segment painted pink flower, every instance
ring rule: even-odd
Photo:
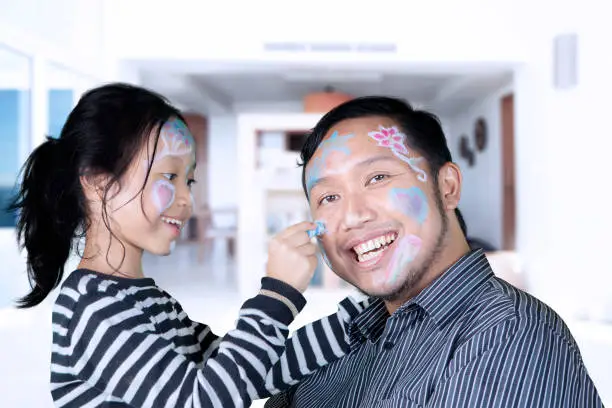
[[[391,148],[395,152],[400,153],[406,155],[409,153],[407,149],[404,144],[405,135],[401,132],[394,126],[387,128],[380,125],[378,131],[369,132],[368,135],[375,140],[379,146]]]

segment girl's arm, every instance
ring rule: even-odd
[[[266,398],[286,390],[299,382],[305,377],[330,363],[343,357],[350,352],[350,345],[348,329],[353,320],[369,305],[369,299],[359,302],[348,296],[338,304],[338,312],[311,323],[297,330],[287,342],[285,351],[279,360],[268,374],[265,383],[266,389],[260,394],[258,398]]]
[[[348,296],[339,303],[337,312],[307,325],[299,329],[288,339],[285,350],[278,361],[267,375],[264,388],[258,389],[256,399],[266,398],[279,393],[298,383],[305,377],[330,363],[343,357],[350,351],[348,329],[351,322],[357,316],[369,305],[369,299],[359,302]],[[200,346],[207,356],[214,356],[221,339],[210,331],[210,328],[206,325],[188,320],[189,324],[193,325],[196,335],[200,337]],[[179,312],[179,319],[189,319],[178,303],[174,303]]]
[[[52,392],[56,406],[94,406],[104,401],[121,401],[133,406],[146,407],[178,406],[185,407],[247,407],[264,387],[268,372],[278,361],[283,352],[288,333],[287,326],[305,305],[305,299],[297,290],[279,280],[262,278],[262,293],[244,303],[235,329],[226,334],[215,349],[215,353],[200,367],[175,350],[172,340],[160,335],[149,317],[128,303],[100,292],[88,293],[78,299],[63,337],[69,340],[64,344],[54,340],[52,375],[52,383],[56,384]],[[84,383],[74,384],[74,376]],[[104,393],[93,392],[92,388]]]

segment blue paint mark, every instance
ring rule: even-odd
[[[320,177],[321,172],[323,167],[323,161],[321,157],[316,157],[318,158],[313,159],[312,164],[307,176],[306,185],[309,194],[313,186]]]
[[[423,224],[428,214],[429,208],[426,195],[419,187],[412,187],[410,188],[394,188],[390,190],[389,195],[391,201],[396,208],[408,216],[417,220],[419,224]]]
[[[316,237],[323,235],[326,231],[326,229],[325,225],[323,221],[315,221],[316,227],[316,228],[312,230],[308,230],[308,234],[309,238]]]
[[[307,191],[309,192],[318,179],[325,163],[329,155],[336,152],[342,153],[347,156],[351,154],[351,151],[347,145],[348,140],[355,136],[351,134],[340,136],[336,130],[331,136],[320,143],[319,148],[323,152],[319,158],[314,159],[307,180]]]
[[[340,151],[346,155],[350,155],[351,151],[346,145],[346,144],[350,138],[355,136],[351,134],[340,136],[337,130],[328,138],[321,142],[318,148],[325,149],[323,156],[324,157],[333,151]]]

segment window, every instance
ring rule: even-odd
[[[0,228],[15,227],[15,215],[7,212],[6,208],[14,191],[14,187],[20,168],[30,149],[30,105],[31,91],[30,76],[31,64],[29,58],[22,55],[0,45]]]
[[[52,137],[59,137],[63,126],[67,118],[75,103],[75,88],[78,78],[70,71],[60,66],[50,63],[48,71],[48,88],[47,92],[48,104],[48,127],[47,134]]]

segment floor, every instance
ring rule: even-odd
[[[0,392],[3,408],[35,407],[39,408],[52,407],[49,391],[49,363],[51,335],[50,308],[54,296],[38,307],[30,310],[17,310],[8,306],[7,293],[13,297],[22,293],[2,287],[0,291],[4,297],[0,306],[0,379]],[[234,266],[218,248],[207,255],[207,262],[197,264],[195,247],[188,245],[178,246],[171,256],[163,258],[146,256],[144,261],[146,274],[155,279],[158,284],[177,298],[191,318],[208,324],[216,334],[222,334],[233,327],[242,300],[235,289]],[[593,324],[588,322],[566,321],[580,346],[586,366],[594,380],[605,403],[612,405],[612,326]],[[333,313],[336,309],[336,303],[349,294],[349,290],[326,291],[309,289],[306,293],[308,304],[291,328],[299,327],[323,315]],[[22,268],[20,259],[10,254],[2,254],[3,266],[0,271],[0,275]],[[263,407],[263,401],[253,403],[252,407]],[[14,259],[7,264],[7,259],[11,255]]]

